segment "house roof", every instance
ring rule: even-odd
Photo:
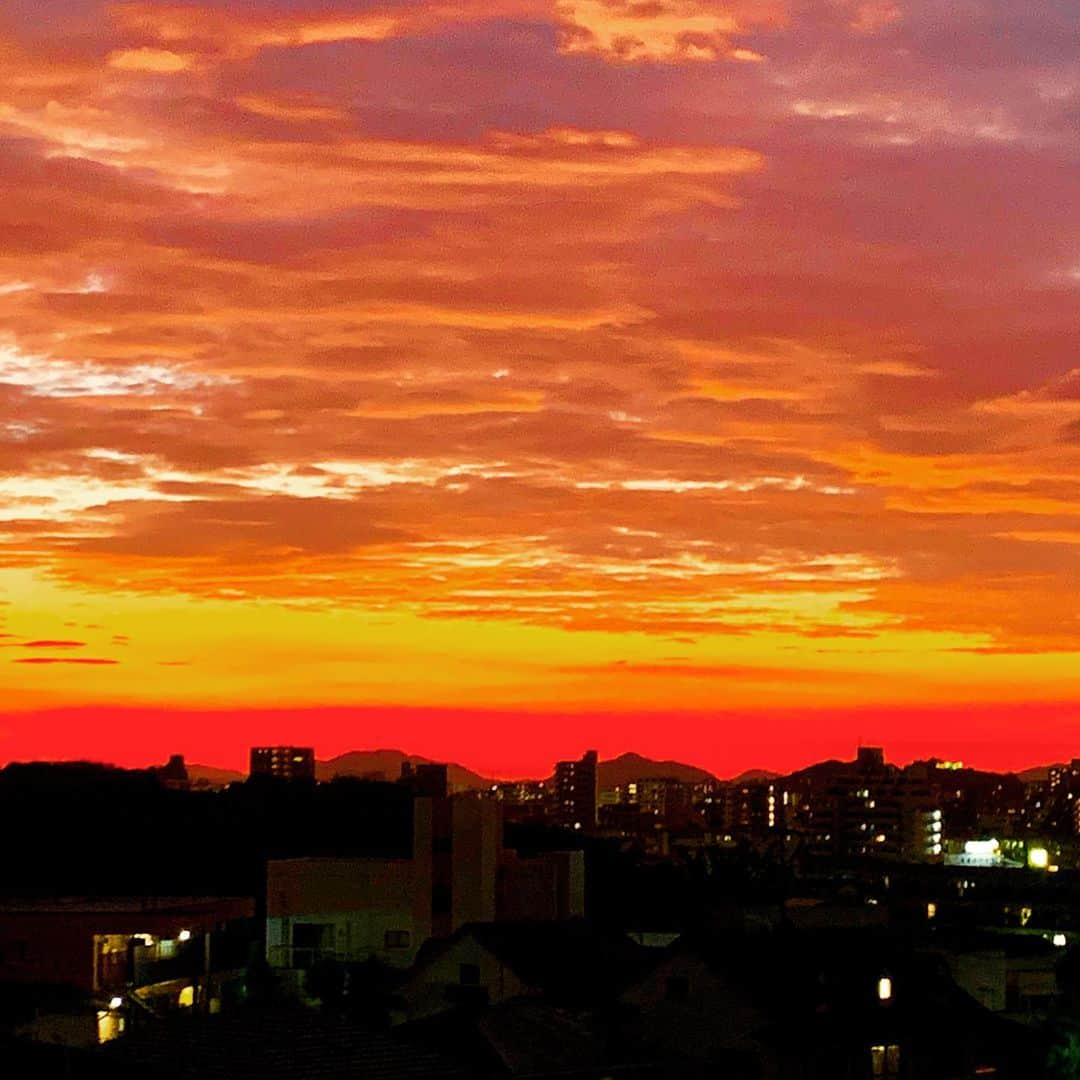
[[[427,964],[454,948],[461,941],[470,937],[516,974],[523,983],[556,999],[577,1002],[609,998],[619,986],[642,969],[647,951],[636,944],[622,932],[602,930],[584,919],[557,922],[545,921],[478,923],[467,924],[450,937],[429,943],[422,949],[417,961],[417,970],[422,972]]]
[[[606,1040],[577,1017],[539,1001],[519,999],[485,1011],[476,1020],[478,1030],[510,1072],[515,1075],[563,1072],[603,1064],[607,1056]]]
[[[604,1017],[563,1009],[536,998],[519,998],[486,1008],[471,1016],[443,1013],[404,1025],[410,1038],[443,1051],[457,1059],[469,1062],[477,1076],[494,1077],[508,1076],[537,1080],[542,1077],[572,1080],[581,1077],[654,1076],[651,1064],[617,1064],[622,1059],[612,1055],[611,1028]]]
[[[881,1036],[902,1031],[931,1033],[964,1029],[996,1042],[1009,1037],[1001,1022],[954,983],[941,957],[915,950],[909,941],[888,932],[832,930],[809,932],[785,931],[767,935],[729,937],[677,942],[654,961],[659,965],[684,952],[696,956],[712,971],[741,990],[747,1002],[769,1019],[755,1037],[763,1042],[783,1045],[795,1038],[841,1042],[876,1031]],[[878,1000],[878,983],[883,977],[891,980],[889,1001]]]

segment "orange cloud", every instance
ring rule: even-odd
[[[556,9],[565,26],[562,49],[569,53],[594,53],[612,61],[627,63],[650,61],[664,63],[704,62],[722,59],[757,62],[764,58],[751,48],[733,43],[733,39],[761,27],[775,26],[784,20],[784,12],[779,5],[757,4],[722,4],[706,0],[661,0],[655,3],[636,3],[631,0],[557,0]]]
[[[188,69],[191,65],[191,60],[175,52],[143,46],[139,48],[120,50],[109,55],[108,61],[111,66],[120,70],[146,72],[156,74],[174,74]]]
[[[272,9],[262,14],[252,12],[243,16],[211,7],[149,3],[119,4],[113,9],[121,25],[130,32],[139,32],[164,45],[181,45],[192,52],[232,59],[244,58],[266,48],[286,48],[354,41],[378,41],[391,35],[398,29],[399,20],[391,14],[372,13],[348,17],[331,11],[292,16],[276,14]],[[158,54],[171,51],[144,46],[131,52]]]

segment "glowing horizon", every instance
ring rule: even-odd
[[[0,25],[0,763],[87,744],[78,716],[142,715],[144,728],[107,725],[99,757],[143,763],[185,744],[169,717],[215,715],[222,761],[255,740],[249,721],[279,708],[305,716],[311,734],[278,738],[343,749],[369,745],[364,719],[396,717],[400,748],[513,776],[556,746],[551,732],[518,730],[510,717],[536,714],[577,740],[557,755],[617,746],[713,767],[807,760],[860,734],[909,758],[934,754],[1019,767],[1080,753],[1080,318],[1076,108],[1080,90],[1066,12],[989,0],[968,11],[884,0],[731,0],[467,0],[448,6],[413,0],[262,0],[256,4],[72,1],[47,17],[30,0],[6,0]],[[447,754],[446,717],[457,717],[460,753]],[[504,716],[505,733],[472,717]]]

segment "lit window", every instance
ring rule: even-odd
[[[124,1031],[124,1020],[122,1016],[110,1011],[97,1011],[97,1033],[99,1043],[104,1043],[116,1038]]]
[[[178,999],[178,1005],[183,1008],[191,1008],[194,1004],[194,999],[195,989],[193,985],[189,985],[181,988]]]
[[[883,976],[878,980],[877,987],[877,995],[880,1002],[887,1002],[893,999],[893,988],[892,979],[888,976]]]
[[[900,1047],[895,1044],[871,1046],[871,1068],[872,1076],[876,1078],[898,1078],[900,1074]]]

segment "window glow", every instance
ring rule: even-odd
[[[889,1045],[876,1045],[871,1047],[871,1072],[873,1077],[894,1078],[900,1076],[900,1047],[894,1043]]]
[[[878,980],[877,989],[877,994],[879,1001],[885,1002],[891,1000],[893,996],[893,988],[891,978],[887,976],[883,976]]]

